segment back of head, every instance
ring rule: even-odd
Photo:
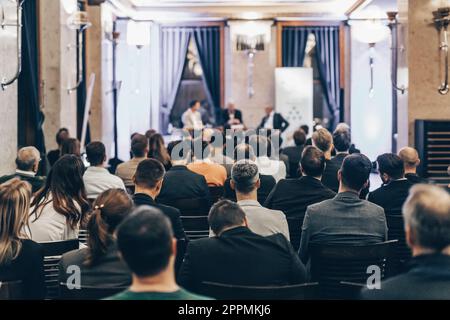
[[[411,188],[409,196],[403,207],[403,213],[405,221],[405,225],[410,228],[410,237],[412,241],[412,246],[417,246],[439,252],[450,246],[450,195],[444,190],[436,186],[428,185],[417,185]]]
[[[340,131],[335,131],[333,135],[333,140],[334,146],[337,152],[348,152],[350,148],[351,144],[351,136],[350,131],[344,130],[338,130]]]
[[[321,151],[326,152],[331,151],[333,143],[333,138],[331,134],[328,130],[324,128],[320,128],[315,132],[314,133],[312,137],[313,145],[320,149]]]
[[[378,168],[381,175],[386,174],[392,179],[396,180],[400,179],[404,177],[404,165],[402,160],[399,156],[389,153],[381,155],[377,158]]]
[[[253,161],[256,157],[253,148],[248,144],[246,144],[242,143],[244,144],[239,144],[234,150],[234,159],[235,161],[246,160],[251,160]]]
[[[145,135],[149,140],[155,133],[156,135],[157,131],[153,129],[150,129],[146,131]]]
[[[91,166],[98,166],[103,164],[106,158],[106,152],[105,145],[101,142],[92,142],[86,146],[86,151],[87,159],[89,162]]]
[[[138,158],[142,158],[146,156],[148,148],[148,140],[146,136],[141,134],[135,134],[131,142],[131,151],[134,157]]]
[[[303,130],[306,135],[308,135],[310,130],[308,125],[303,125],[299,128]]]
[[[420,164],[420,160],[419,155],[416,149],[410,147],[406,147],[402,149],[401,149],[398,155],[402,160],[406,169],[415,169]]]
[[[238,227],[244,225],[246,217],[244,212],[240,206],[236,203],[228,200],[222,200],[215,204],[210,210],[208,219],[211,230],[213,231],[215,235],[219,235],[227,229]]]
[[[249,143],[252,147],[256,154],[256,157],[265,157],[263,156],[271,157],[272,153],[272,147],[270,141],[266,136],[260,135],[255,135],[251,137],[250,138]]]
[[[87,229],[89,233],[88,242],[89,253],[86,260],[87,264],[92,265],[96,263],[98,259],[106,253],[108,248],[114,241],[114,237],[113,235],[117,227],[130,212],[133,207],[133,203],[126,191],[119,189],[110,189],[100,194],[95,201],[93,205],[93,211],[89,218]]]
[[[165,174],[165,169],[161,162],[155,159],[147,159],[141,162],[140,162],[136,170],[134,178],[136,186],[146,189],[153,189],[157,186],[158,182],[162,180]]]
[[[170,162],[170,157],[165,146],[164,138],[161,134],[155,133],[150,137],[149,142],[149,157],[152,157],[159,160],[160,161],[166,163]]]
[[[317,177],[317,178],[322,176],[325,169],[325,158],[324,154],[321,150],[316,147],[309,146],[305,148],[302,154],[301,162],[300,163],[301,169],[304,174],[308,176]]]
[[[168,267],[171,257],[174,253],[172,249],[173,235],[171,224],[169,219],[158,209],[154,207],[142,206],[133,211],[120,225],[117,232],[118,241],[118,247],[124,260],[127,264],[133,273],[139,277],[149,277],[154,276],[160,273]]]
[[[200,102],[199,100],[192,100],[191,102],[190,100],[189,107],[190,109],[191,107],[191,109],[198,105]]]
[[[306,134],[303,129],[299,129],[294,132],[293,138],[296,146],[301,146],[305,145],[306,141]]]
[[[372,165],[371,161],[363,154],[354,154],[346,157],[343,162],[341,169],[341,175],[342,179],[341,183],[348,188],[360,192],[368,181],[371,173]]]
[[[17,169],[24,171],[33,171],[33,170],[39,162],[40,160],[40,154],[38,150],[34,147],[29,146],[31,147],[26,147],[22,148],[19,150],[17,155],[16,162]]]
[[[80,143],[77,139],[73,138],[69,138],[65,140],[64,140],[61,147],[61,156],[66,155],[72,155],[81,156]]]
[[[70,131],[66,128],[62,128],[60,129],[59,129],[56,135],[56,141],[59,147],[60,146],[61,146],[64,140],[68,139],[70,137],[69,132]]]
[[[24,227],[28,225],[28,221],[31,193],[31,186],[26,182],[22,181],[19,179],[13,179],[1,185],[0,186],[0,265],[7,264],[17,257],[21,249],[21,243],[20,239],[25,239]]]
[[[258,166],[254,162],[247,160],[241,160],[233,165],[232,170],[231,177],[234,183],[235,189],[238,192],[244,194],[249,194],[256,189],[256,185],[259,179],[259,175]]]

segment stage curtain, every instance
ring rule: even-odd
[[[211,105],[214,112],[213,116],[217,123],[218,118],[217,115],[220,115],[221,103],[220,63],[221,52],[220,35],[220,27],[199,27],[194,29],[194,34],[197,47],[203,71],[203,78],[207,94]]]
[[[161,112],[160,127],[164,135],[167,134],[167,130],[170,122],[170,112],[174,104],[177,92],[182,78],[189,42],[193,33],[192,28],[174,27],[162,27],[161,34],[161,59],[162,63],[161,70]]]
[[[305,58],[305,53],[308,37],[310,31],[308,28],[300,27],[283,27],[282,32],[282,63],[283,67],[303,67]]]
[[[18,80],[18,139],[19,147],[28,146],[34,146],[40,151],[42,159],[45,159],[45,144],[42,126],[44,120],[44,116],[40,109],[39,94],[38,55],[38,37],[37,32],[38,28],[37,15],[38,14],[36,1],[25,1],[23,5],[22,18],[22,71]],[[41,162],[41,174],[45,174],[45,162]]]

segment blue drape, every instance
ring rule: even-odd
[[[44,120],[44,116],[40,109],[39,96],[38,56],[38,38],[37,31],[38,29],[37,16],[38,15],[36,1],[25,1],[23,5],[22,18],[23,27],[22,32],[22,71],[18,80],[18,140],[19,146],[27,146],[34,145],[41,153],[41,157],[45,159],[45,144],[42,126]],[[40,168],[45,171],[44,162]]]
[[[310,30],[306,28],[292,27],[283,27],[282,32],[282,63],[283,67],[303,67],[305,58],[307,41]]]
[[[214,112],[213,117],[218,121],[217,115],[220,115],[221,103],[220,63],[221,54],[220,33],[220,27],[199,27],[194,29],[195,39],[202,67],[203,71],[203,77],[208,98]]]

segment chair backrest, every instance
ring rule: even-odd
[[[0,300],[19,300],[23,299],[23,286],[22,281],[0,281]]]
[[[187,237],[191,240],[195,240],[196,239],[209,237],[209,229],[208,216],[181,216],[182,223]]]
[[[209,189],[211,200],[213,204],[219,201],[224,195],[224,187],[220,186],[221,187],[209,187]]]
[[[88,239],[89,235],[88,231],[84,229],[80,229],[79,231],[78,238],[79,242],[85,245],[87,244]]]
[[[42,247],[44,252],[44,256],[60,256],[65,253],[79,248],[79,240],[77,239],[73,239],[71,240],[60,241],[50,242],[46,242],[40,243]]]
[[[388,234],[389,240],[398,240],[398,243],[395,249],[395,258],[401,263],[403,263],[411,258],[412,254],[410,249],[406,243],[406,238],[404,228],[404,221],[403,216],[399,215],[386,215],[388,230]]]
[[[210,208],[210,202],[205,199],[198,199],[192,198],[194,199],[177,199],[171,202],[169,205],[174,207],[180,210],[182,216],[204,216],[208,215]]]
[[[251,286],[241,286],[217,283],[209,282],[202,282],[200,291],[203,295],[221,300],[305,300],[314,298],[315,293],[314,292],[317,287],[317,283],[288,286],[269,286],[265,287]]]
[[[289,229],[290,237],[290,241],[296,252],[299,250],[302,232],[303,218],[297,217],[287,217],[287,220]]]
[[[380,276],[380,281],[388,274],[394,249],[398,241],[395,240],[377,244],[357,246],[339,245],[323,245],[311,244],[310,248],[311,266],[311,272],[312,280],[319,283],[321,298],[341,299],[345,299],[340,283],[343,282],[362,283],[366,283],[371,273],[367,273],[370,266],[375,266],[379,268]]]
[[[126,290],[126,287],[105,288],[99,287],[81,287],[78,289],[69,289],[66,283],[60,283],[59,292],[60,290],[60,299],[67,300],[99,300],[107,298]]]
[[[175,275],[178,275],[178,271],[180,270],[186,252],[188,241],[185,239],[178,239],[177,242],[177,252],[175,264]]]

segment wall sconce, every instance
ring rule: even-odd
[[[444,74],[444,80],[438,90],[441,95],[446,95],[450,92],[449,77],[449,49],[448,28],[450,21],[450,7],[445,8],[439,8],[437,11],[433,12],[435,26],[439,32],[441,38],[442,36],[442,41],[439,48],[441,52],[444,56],[444,63],[445,67]]]
[[[399,24],[397,18],[398,12],[387,12],[388,19],[389,21],[388,26],[391,32],[392,46],[391,48],[392,52],[392,63],[393,65],[391,69],[391,80],[393,88],[398,91],[402,94],[406,94],[407,89],[405,85],[399,86],[397,82],[397,78],[394,73],[397,72],[398,66],[398,52],[404,52],[405,50],[404,46],[402,45],[399,46],[398,28]]]
[[[133,20],[129,20],[127,27],[127,41],[128,45],[133,45],[140,49],[146,46],[150,45],[150,36],[151,38],[150,24],[146,22],[137,22]]]
[[[0,81],[0,85],[2,90],[4,90],[10,85],[14,83],[19,78],[22,68],[22,49],[21,45],[22,41],[22,7],[25,0],[15,0],[16,5],[17,19],[13,22],[9,22],[6,20],[4,8],[0,4],[0,26],[3,30],[7,27],[16,27],[16,37],[17,41],[16,45],[17,49],[16,57],[17,61],[15,74],[12,78],[8,79],[6,77],[2,77]]]

